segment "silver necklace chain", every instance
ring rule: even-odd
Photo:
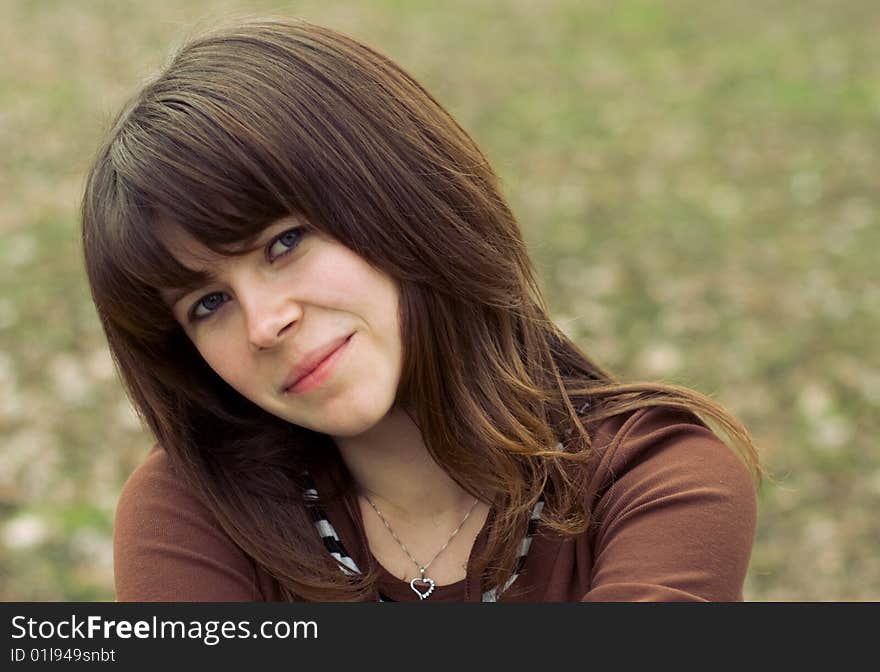
[[[410,582],[410,587],[418,595],[421,600],[427,599],[434,590],[435,586],[434,580],[425,576],[425,572],[438,556],[446,549],[468,519],[479,500],[475,499],[469,510],[446,542],[434,555],[428,562],[422,565],[418,562],[395,533],[387,520],[368,496],[364,493],[364,497],[382,521],[389,533],[419,570],[420,576],[413,578]]]

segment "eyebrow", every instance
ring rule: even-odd
[[[197,291],[206,285],[218,282],[218,277],[211,269],[204,269],[197,272],[202,273],[205,277],[205,283],[198,283],[176,287],[165,287],[159,288],[160,294],[169,301],[172,308],[186,295]],[[264,239],[265,235],[262,232],[250,240],[229,248],[233,256],[248,254],[261,247],[265,244]]]
[[[207,276],[207,282],[177,287],[163,287],[158,289],[160,295],[168,304],[172,308],[187,295],[197,291],[206,285],[216,282],[216,276],[210,272],[206,272]]]
[[[183,287],[176,288],[163,288],[159,289],[160,295],[167,304],[172,308],[185,296],[193,290],[191,288]]]

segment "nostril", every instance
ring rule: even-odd
[[[278,333],[279,338],[287,334],[288,331],[291,330],[295,323],[295,321],[291,321],[284,325]]]

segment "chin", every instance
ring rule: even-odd
[[[382,416],[374,417],[356,417],[349,416],[344,420],[326,424],[320,431],[331,436],[343,438],[349,438],[358,436],[367,432],[378,424]]]
[[[387,415],[393,404],[393,398],[387,404],[374,400],[366,403],[335,412],[332,420],[321,424],[325,425],[319,431],[328,435],[343,438],[350,438],[366,433],[380,423]]]

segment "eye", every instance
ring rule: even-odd
[[[305,234],[303,227],[298,227],[287,230],[271,241],[267,247],[267,257],[270,262],[273,262],[295,248],[299,243]]]
[[[228,298],[223,292],[216,292],[204,296],[195,303],[190,312],[190,317],[191,321],[197,321],[207,317],[214,313]]]

